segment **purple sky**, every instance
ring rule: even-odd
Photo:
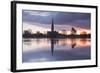
[[[79,13],[73,12],[55,12],[45,11],[41,11],[27,10],[23,10],[22,13],[22,18],[23,22],[27,22],[40,23],[42,26],[42,24],[49,25],[51,24],[52,17],[53,18],[55,26],[56,25],[69,25],[78,27],[83,28],[90,29],[90,25],[91,23],[90,18],[91,20],[91,14],[89,13],[81,13],[77,12]]]

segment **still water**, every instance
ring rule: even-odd
[[[70,60],[83,60],[90,59],[91,57],[91,46],[90,48],[91,40],[89,39],[80,39],[82,38],[78,39],[67,39],[69,38],[65,39],[59,39],[55,38],[57,39],[51,39],[44,38],[40,39],[23,39],[23,46],[22,61],[25,62],[37,62],[52,61],[63,61],[67,60],[65,61]]]

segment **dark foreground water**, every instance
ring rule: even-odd
[[[90,39],[49,39],[43,38],[45,39],[23,39],[23,46],[22,61],[25,62],[36,62],[51,61],[58,61],[73,60],[83,60],[90,59],[91,57],[91,52],[90,43],[91,43]]]

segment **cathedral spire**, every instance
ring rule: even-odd
[[[53,33],[54,29],[54,23],[52,18],[52,20],[51,30]]]

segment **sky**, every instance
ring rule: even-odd
[[[23,9],[22,14],[23,28],[31,28],[33,29],[34,27],[34,31],[37,30],[35,31],[40,30],[45,30],[43,29],[48,30],[50,30],[51,22],[52,24],[52,19],[53,19],[55,27],[55,28],[58,32],[58,30],[64,30],[62,29],[66,30],[70,30],[71,27],[76,27],[78,29],[83,29],[90,30],[90,25],[91,27],[90,23],[91,25],[91,15],[90,13],[86,13],[72,12],[61,12],[47,11],[42,11],[28,10],[24,10]]]

